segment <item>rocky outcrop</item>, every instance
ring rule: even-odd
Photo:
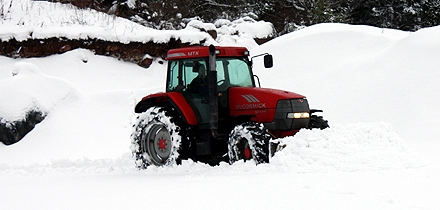
[[[19,141],[28,133],[34,128],[36,124],[40,123],[44,119],[46,115],[39,111],[33,110],[27,113],[25,119],[18,121],[10,122],[6,122],[0,118],[0,142],[1,142],[6,145],[10,145],[15,143]]]

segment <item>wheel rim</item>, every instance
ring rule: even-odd
[[[229,161],[231,164],[237,161],[242,160],[254,160],[256,164],[265,163],[269,163],[269,147],[270,137],[265,128],[263,124],[254,122],[246,122],[235,126],[232,130],[229,136],[228,149]]]
[[[163,123],[156,123],[152,124],[148,130],[145,141],[143,141],[146,151],[150,157],[152,162],[156,165],[164,165],[171,154],[172,146],[171,140],[171,136],[168,130]]]
[[[248,160],[252,159],[252,152],[251,150],[248,142],[247,139],[244,138],[240,140],[238,147],[241,153],[241,159]]]

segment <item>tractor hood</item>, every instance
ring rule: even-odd
[[[279,100],[298,99],[305,99],[306,97],[302,95],[295,93],[282,90],[264,88],[250,87],[233,87],[229,89],[229,106],[231,111],[239,111],[261,109],[275,109]]]
[[[273,130],[281,130],[285,131],[289,130],[293,130],[306,127],[309,121],[309,117],[310,109],[306,98],[302,95],[291,92],[280,90],[263,88],[249,87],[233,87],[229,89],[229,100],[230,116],[252,116],[251,120],[258,122],[265,123],[266,128]],[[302,119],[293,119],[295,118],[304,118]]]

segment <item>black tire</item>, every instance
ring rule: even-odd
[[[262,123],[258,123],[249,121],[238,125],[233,128],[229,136],[228,148],[228,152],[229,160],[230,164],[240,160],[254,160],[256,164],[267,163],[269,162],[269,142],[271,138],[267,131]]]
[[[131,146],[132,153],[135,159],[136,166],[141,169],[146,169],[149,165],[164,166],[176,165],[180,154],[178,152],[181,140],[181,137],[178,132],[181,128],[174,123],[172,118],[164,108],[160,107],[151,107],[146,111],[139,114],[133,127],[133,132],[131,136],[132,141]]]

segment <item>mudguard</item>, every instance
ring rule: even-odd
[[[171,92],[167,93],[161,92],[159,93],[151,94],[142,98],[142,100],[136,105],[135,110],[136,113],[140,113],[145,111],[149,108],[153,106],[164,106],[168,103],[172,105],[184,118],[187,124],[192,125],[197,125],[198,123],[195,113],[187,102],[179,92]]]

